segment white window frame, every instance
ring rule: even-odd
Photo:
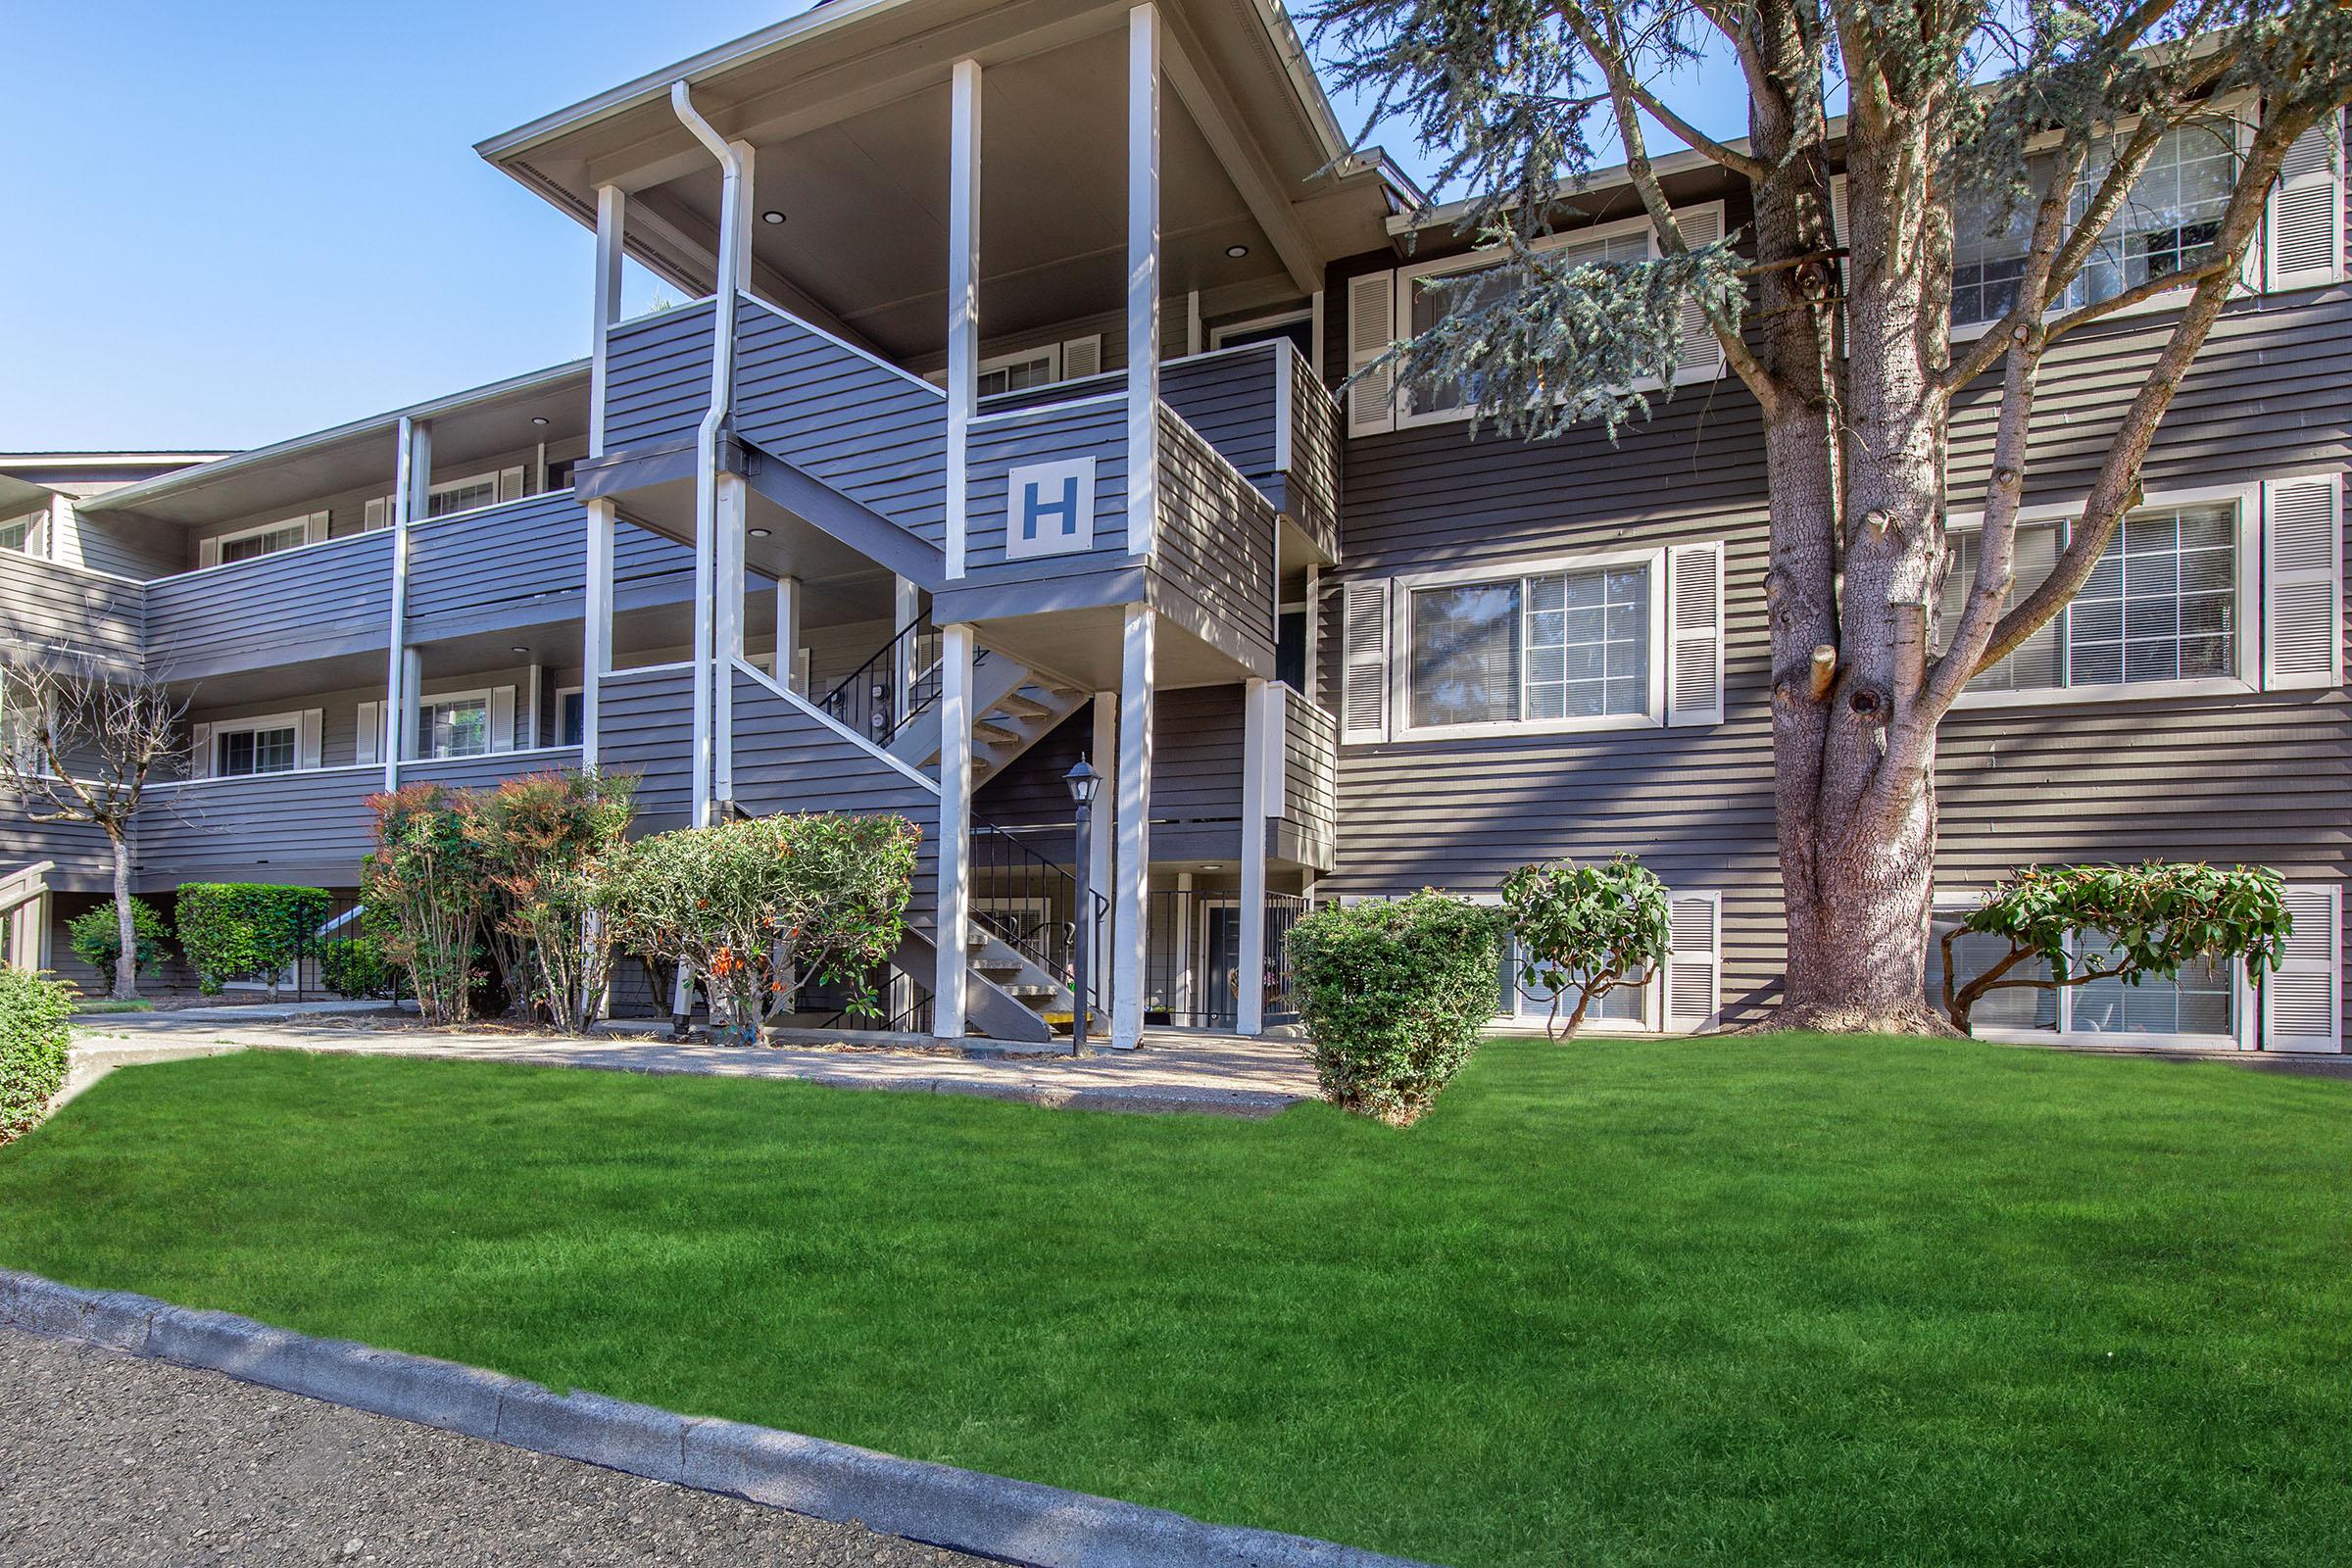
[[[2073,1028],[2074,1002],[2082,986],[2056,987],[2056,1026],[2053,1030],[1971,1027],[1971,1038],[1998,1044],[2061,1044],[2102,1046],[2132,1049],[2217,1050],[2254,1051],[2258,998],[2238,958],[2226,959],[2230,980],[2231,1024],[2229,1036],[2149,1032],[2079,1031]],[[1987,888],[1937,889],[1933,899],[1932,915],[1963,914],[1979,906]],[[1927,997],[1930,1007],[1941,1009],[1940,994]],[[2077,939],[2070,933],[2065,948],[2072,959]],[[1940,962],[1940,937],[1930,936],[1937,946]]]
[[[584,739],[584,687],[580,686],[557,687],[554,694],[555,740],[552,744],[560,748],[580,744],[564,740],[564,706],[567,698],[579,697],[583,704],[583,743]]]
[[[1389,671],[1390,736],[1396,740],[1429,741],[1656,728],[1665,726],[1667,640],[1665,548],[1496,562],[1486,565],[1399,575],[1391,580]],[[1604,570],[1638,565],[1648,570],[1649,613],[1645,710],[1642,713],[1515,720],[1455,725],[1420,726],[1411,722],[1412,605],[1416,591],[1466,584],[1496,582],[1568,572]],[[1526,614],[1524,591],[1519,614]]]
[[[1210,328],[1209,352],[1216,352],[1226,347],[1228,335],[1262,330],[1304,322],[1312,329],[1316,318],[1312,304],[1221,324]]]
[[[1508,260],[1503,247],[1489,247],[1462,255],[1425,261],[1398,268],[1395,272],[1394,331],[1397,341],[1410,341],[1416,286],[1423,280],[1485,269]],[[1603,242],[1637,232],[1644,236],[1650,260],[1657,260],[1661,254],[1653,223],[1645,217],[1635,217],[1544,236],[1531,247],[1539,253],[1575,245]],[[1411,389],[1402,375],[1394,377],[1395,429],[1463,421],[1476,416],[1474,405],[1425,413],[1414,410]],[[1716,213],[1720,231],[1725,204],[1717,200],[1674,209],[1678,220],[1711,212]],[[1653,390],[1663,387],[1661,378],[1646,375],[1634,382],[1632,390]],[[1720,353],[1715,378],[1719,380],[1725,369]],[[1692,375],[1677,383],[1697,381]]]
[[[2262,609],[2261,486],[2254,483],[2148,493],[2131,513],[2229,503],[2236,508],[2235,544],[2236,605],[2232,676],[2182,678],[2161,681],[2103,683],[2010,691],[1965,689],[1955,702],[1955,708],[1989,709],[2245,695],[2260,690]],[[2079,502],[2020,509],[2018,527],[2072,520],[2082,514]],[[1981,511],[1950,515],[1947,533],[1978,532],[1984,523]],[[2061,645],[2061,669],[2067,669],[2068,649]]]
[[[1009,389],[1013,391],[1034,391],[1063,381],[1063,343],[1054,342],[1024,349],[1004,352],[982,358],[975,368],[975,381],[992,371],[1042,359],[1048,362],[1049,377],[1040,387]],[[949,372],[944,368],[930,373],[924,378],[933,385],[945,387]],[[1010,391],[1003,393],[979,393],[983,397],[1011,395]]]
[[[310,535],[311,523],[325,514],[309,513],[233,530],[215,536],[210,540],[215,552],[216,564],[215,568],[246,564],[332,541],[327,538],[313,539]],[[289,528],[300,528],[303,532],[303,542],[286,548],[232,562],[224,559],[226,547],[233,542],[274,533]],[[331,529],[331,517],[324,527]]]
[[[31,559],[45,559],[47,555],[47,528],[51,513],[46,509],[0,519],[0,529],[13,528],[21,524],[27,528],[23,546],[0,545],[0,549]]]
[[[463,516],[512,503],[500,500],[504,470],[494,469],[431,484],[427,487],[427,510],[425,514],[414,520],[420,522],[428,520],[436,522],[449,518]],[[473,507],[438,514],[429,512],[432,498],[487,483],[493,500]],[[522,466],[527,486],[528,465]]]
[[[2233,123],[2241,164],[2256,132],[2259,107],[2249,94],[2231,94],[2211,105],[2210,115],[2197,118],[2227,119]],[[2101,320],[2123,319],[2181,309],[2186,282],[2108,313]],[[2265,234],[2258,234],[2255,243],[2249,244],[2233,295],[2262,292]],[[1955,344],[1972,341],[2001,323],[1998,318],[1949,326],[1949,340]],[[2025,152],[2029,158],[2059,146],[2062,137],[2053,131],[2031,138]],[[2143,118],[2134,116],[2115,122],[2106,133],[2112,142],[2129,138]],[[2059,304],[2044,312],[2041,319],[2049,322],[2076,308]]]
[[[1642,1017],[1639,1023],[1599,1017],[1589,1011],[1578,1038],[1591,1034],[1665,1036],[1667,964],[1660,964],[1648,980],[1636,987],[1621,985],[1593,1000],[1593,1006],[1601,1005],[1609,998],[1630,990],[1639,994]],[[1551,1014],[1551,1004],[1531,999],[1521,981],[1519,942],[1515,933],[1505,933],[1511,1009],[1494,1014],[1494,1026],[1512,1032],[1546,1030]],[[1484,895],[1472,897],[1472,903],[1499,906],[1499,896]]]
[[[411,760],[422,762],[466,760],[473,758],[500,755],[514,748],[500,748],[496,743],[497,687],[420,695],[416,705],[416,732],[410,740],[415,753]],[[430,753],[423,744],[430,728],[425,715],[438,707],[478,701],[484,706],[486,746],[482,753],[440,757]]]
[[[304,758],[303,711],[295,711],[210,722],[206,745],[210,755],[206,759],[207,778],[221,780],[281,776],[286,773],[316,770],[306,765]],[[225,737],[242,733],[257,733],[281,729],[290,730],[294,733],[294,766],[289,769],[274,769],[244,774],[226,774],[220,769],[220,744]]]

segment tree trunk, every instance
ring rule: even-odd
[[[113,864],[114,897],[120,946],[111,995],[116,1000],[134,1000],[138,997],[136,928],[130,882],[130,871],[126,838],[122,833],[110,827],[109,833]]]

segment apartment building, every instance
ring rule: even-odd
[[[1426,885],[1490,899],[1512,865],[1635,853],[1673,890],[1675,959],[1655,985],[1607,998],[1609,1028],[1690,1031],[1745,1018],[1775,1000],[1780,960],[1764,612],[1765,485],[1754,405],[1702,337],[1647,423],[1529,444],[1474,433],[1452,390],[1348,378],[1443,306],[1421,283],[1485,262],[1379,158],[1353,156],[1280,8],[1247,0],[992,6],[954,0],[841,0],[482,142],[481,156],[597,235],[595,264],[585,361],[69,500],[36,548],[0,551],[0,649],[17,662],[88,650],[163,672],[191,696],[191,776],[160,791],[136,843],[142,890],[229,875],[352,888],[375,790],[581,765],[638,773],[645,829],[804,808],[905,812],[925,828],[921,869],[890,993],[897,1026],[1042,1041],[1071,1004],[1070,939],[1082,921],[1099,935],[1085,988],[1123,1046],[1163,1025],[1258,1031],[1286,1016],[1283,931],[1313,900],[1390,897]],[[2351,717],[2343,682],[2342,505],[2352,336],[2337,154],[2317,136],[2292,167],[2243,290],[2191,375],[2147,466],[2146,500],[2066,617],[1980,680],[1945,731],[1939,900],[1956,905],[2018,864],[2164,858],[2269,864],[2288,879],[2298,928],[2289,967],[2258,991],[2221,968],[1979,1009],[1984,1032],[2282,1050],[2340,1050]],[[2047,561],[2170,318],[2164,296],[2073,339],[2053,360],[2038,406],[2024,571]],[[2193,254],[2250,104],[2221,104],[2165,150],[2084,291],[2116,291]],[[0,889],[26,956],[105,882],[86,836],[0,823]],[[1556,241],[1606,261],[1651,244],[1630,190],[1599,177]],[[2019,244],[1982,224],[1961,264],[1956,331],[1996,318]],[[1747,220],[1739,183],[1695,160],[1666,166],[1687,231],[1737,233]],[[1984,484],[1988,399],[1955,429],[1955,510]],[[1082,755],[1103,775],[1081,887],[1069,771]],[[693,302],[622,319],[624,256]],[[1536,1024],[1545,1005],[1498,984],[1498,1027]],[[662,1010],[639,984],[616,1006]]]

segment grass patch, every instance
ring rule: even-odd
[[[0,1158],[0,1263],[662,1404],[1455,1564],[2337,1564],[2351,1559],[2352,1083],[1939,1042],[1780,1039],[1485,1049],[1419,1128],[1401,1134],[1311,1104],[1265,1122],[1077,1113],[964,1099],[480,1064],[252,1054],[118,1071]]]
[[[82,1017],[115,1014],[149,1012],[155,1010],[153,1002],[143,1000],[122,1000],[102,999],[75,1002],[70,1016]]]

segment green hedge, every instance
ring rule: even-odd
[[[1326,906],[1295,924],[1288,939],[1295,985],[1324,1098],[1346,1108],[1405,1126],[1420,1115],[1476,1048],[1482,1030],[1497,1011],[1503,928],[1501,911],[1426,890],[1398,901]]]
[[[72,991],[61,982],[24,970],[0,967],[0,1144],[8,1143],[31,1127],[65,1081],[70,1041],[68,1016],[74,1001]]]
[[[326,988],[347,999],[370,999],[400,995],[400,968],[387,959],[377,939],[369,934],[329,941],[318,949],[320,977]]]
[[[111,985],[121,947],[119,919],[112,898],[73,918],[68,924],[69,943],[75,955],[98,971],[103,982]],[[143,976],[155,973],[166,958],[171,928],[159,911],[145,900],[132,899],[136,973]]]
[[[272,981],[301,956],[328,914],[330,895],[318,888],[238,883],[195,883],[180,888],[175,918],[181,949],[205,995],[218,995],[231,981]]]

